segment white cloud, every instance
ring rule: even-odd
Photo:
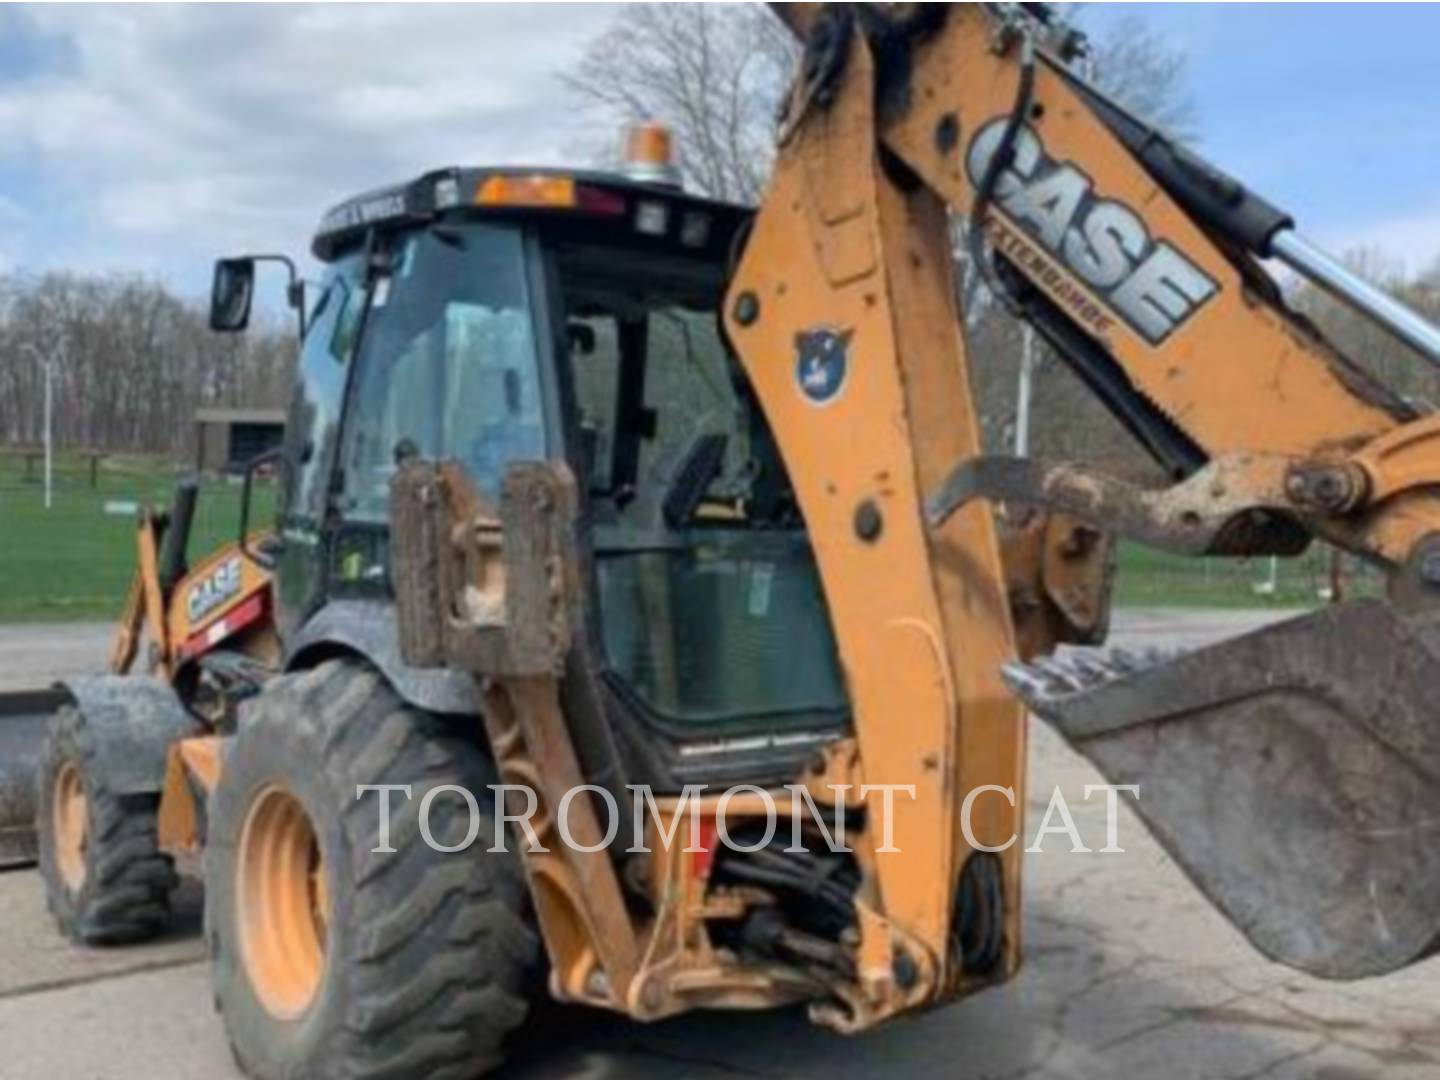
[[[200,276],[212,255],[245,247],[303,251],[322,210],[350,194],[450,163],[558,162],[576,141],[577,125],[557,76],[611,17],[612,4],[518,5],[32,7],[21,10],[55,59],[5,85],[0,98],[0,177],[23,172],[34,179],[17,191],[0,190],[0,226],[15,207],[32,218],[28,229],[3,228],[0,254],[21,266],[69,265],[162,272],[187,291],[201,291]]]

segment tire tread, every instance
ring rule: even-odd
[[[374,856],[378,818],[372,797],[331,808],[352,858],[348,888],[353,889],[353,927],[346,956],[331,958],[344,966],[348,998],[338,1029],[325,1039],[324,1059],[308,1063],[304,1075],[397,1080],[402,1077],[473,1076],[499,1063],[503,1040],[528,1014],[527,974],[535,963],[539,942],[528,922],[528,896],[517,858],[487,854],[489,815],[481,823],[481,835],[466,853],[437,853],[419,841],[417,807],[425,789],[444,783],[462,784],[479,793],[493,780],[493,767],[475,742],[457,735],[446,720],[410,708],[372,669],[344,660],[330,661],[304,673],[278,677],[257,697],[242,724],[240,738],[282,739],[300,755],[306,747],[325,755],[324,768],[352,792],[356,784],[400,782],[414,784],[411,800],[392,799],[391,842],[396,854]],[[237,1059],[251,1066],[261,1055],[232,1044]],[[215,946],[222,951],[230,947],[221,932]],[[223,1013],[226,992],[216,987]]]
[[[179,882],[172,859],[158,848],[157,825],[158,795],[119,795],[108,788],[98,742],[77,706],[66,705],[51,718],[42,755],[37,809],[41,875],[45,884],[48,907],[63,932],[74,941],[88,945],[112,945],[143,941],[164,931],[171,923],[170,895]],[[86,789],[88,824],[85,879],[78,890],[72,891],[62,881],[53,852],[54,839],[51,813],[54,778],[65,761],[73,761],[80,770]]]

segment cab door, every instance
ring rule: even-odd
[[[281,639],[290,637],[298,626],[326,597],[329,559],[325,537],[334,517],[331,493],[344,401],[365,295],[362,274],[363,257],[357,254],[336,261],[327,275],[323,291],[314,308],[300,354],[295,391],[286,427],[285,457],[288,464],[288,481],[280,516],[281,546],[278,558],[275,597]]]

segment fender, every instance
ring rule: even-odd
[[[343,651],[360,655],[378,670],[409,705],[433,713],[479,715],[481,700],[473,677],[459,670],[415,668],[401,660],[397,622],[393,605],[383,601],[331,601],[309,618],[287,646],[286,672],[308,668]]]
[[[174,741],[203,732],[203,725],[188,713],[170,685],[157,677],[136,675],[101,675],[70,678],[55,685],[69,696],[104,749],[95,759],[99,768],[105,770],[107,786],[120,795],[157,794],[164,787],[168,749]]]

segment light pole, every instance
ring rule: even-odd
[[[53,435],[52,428],[53,406],[53,386],[54,358],[46,358],[33,343],[23,342],[21,348],[32,354],[44,371],[43,414],[44,446],[44,506],[47,511],[53,507]]]
[[[1025,457],[1029,454],[1031,399],[1035,358],[1034,339],[1034,332],[1028,325],[1022,328],[1022,348],[1017,395],[1017,405],[1014,438],[1014,452],[1017,457]]]

